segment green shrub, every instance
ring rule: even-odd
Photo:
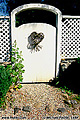
[[[25,70],[23,70],[24,64],[23,66],[22,61],[25,60],[21,57],[22,55],[22,51],[19,52],[19,48],[16,47],[17,44],[15,39],[13,46],[12,45],[11,58],[11,65],[3,66],[1,64],[0,69],[0,107],[4,106],[6,97],[6,93],[9,91],[9,87],[12,85],[15,85],[13,86],[17,85],[18,82],[22,82],[23,78],[22,73],[24,73]],[[23,86],[19,85],[19,89],[20,88]]]
[[[15,39],[13,46],[12,47],[11,57],[12,69],[12,73],[11,74],[13,83],[16,85],[18,82],[22,82],[23,79],[22,72],[23,74],[25,70],[23,70],[24,66],[22,63],[22,61],[23,61],[25,60],[21,57],[22,55],[22,51],[19,52],[19,48],[16,47],[17,44]]]
[[[9,89],[9,88],[12,83],[12,79],[10,74],[11,70],[8,69],[4,66],[0,66],[0,107],[3,106],[5,100],[5,96],[6,94]]]

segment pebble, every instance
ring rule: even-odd
[[[34,102],[34,107],[38,108],[37,109],[41,107],[42,103],[41,105],[41,102],[36,102],[35,104]]]
[[[79,108],[79,104],[74,104],[72,105],[74,109],[75,109]]]
[[[61,90],[62,93],[65,93],[65,90]]]
[[[66,68],[67,69],[70,64],[71,66],[71,63],[77,61],[75,60],[62,60],[61,63],[62,69],[64,72]]]
[[[46,116],[61,115],[59,114],[64,115],[69,115],[69,112],[70,111],[71,111],[70,114],[71,116],[73,111],[72,107],[69,109],[68,109],[69,111],[66,111],[67,110],[65,106],[65,103],[63,102],[64,98],[61,96],[62,92],[57,90],[59,89],[54,87],[53,87],[49,85],[43,84],[44,83],[40,84],[26,84],[21,86],[23,86],[19,91],[15,91],[13,92],[13,96],[15,100],[14,104],[13,105],[13,109],[9,107],[6,109],[4,110],[6,110],[6,114],[7,116],[16,116],[18,113],[19,117],[20,115],[24,117],[25,115],[27,120],[27,118],[32,119],[33,116],[34,120],[38,120],[40,118],[42,120],[43,120],[43,116],[44,116],[48,115]],[[79,111],[80,110],[76,109],[74,111],[76,114],[77,115],[79,115]],[[5,114],[3,110],[0,113],[0,115],[5,116]],[[14,108],[16,112],[15,111],[15,115],[14,114]],[[36,116],[38,113],[38,119]],[[59,112],[60,111],[62,112]]]
[[[17,112],[18,114],[19,109],[20,111],[21,109],[16,107],[15,109],[14,107],[14,116]]]
[[[70,98],[69,97],[68,94],[62,94],[62,96],[66,99]]]
[[[48,104],[45,108],[46,111],[49,112],[53,112],[53,111],[55,107],[55,105],[53,104]]]
[[[32,111],[31,110],[31,108],[28,104],[28,106],[23,106],[23,109],[21,110],[28,112]]]
[[[65,106],[66,110],[71,111],[71,107],[70,109],[69,105],[65,104]]]
[[[62,113],[66,111],[65,108],[58,108],[57,111],[62,112]]]
[[[72,105],[77,104],[77,101],[75,100],[71,100],[71,104],[74,104]]]
[[[48,104],[45,108],[45,109],[48,113],[50,110],[49,105]]]
[[[67,104],[71,104],[71,101],[69,100],[64,100],[64,103]]]

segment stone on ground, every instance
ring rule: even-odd
[[[30,112],[31,110],[30,106],[29,105],[24,107],[24,105],[22,110],[26,112]]]
[[[17,112],[18,114],[19,109],[20,110],[22,109],[15,107],[14,110],[14,116]]]
[[[66,109],[64,108],[58,108],[57,110],[58,112],[62,112],[62,113],[66,111]]]
[[[39,108],[40,108],[42,104],[40,103],[42,102],[36,102],[35,104],[34,102],[34,107],[38,109]]]

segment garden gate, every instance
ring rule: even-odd
[[[39,56],[40,58],[40,62],[39,62],[36,64],[36,62],[34,62],[36,65],[38,64],[40,66],[36,66],[38,67],[42,67],[40,65],[39,63],[43,61],[44,64],[45,62],[45,60],[43,58],[45,53],[44,51],[43,57],[41,54],[41,56],[37,55],[42,52],[41,51],[45,49],[47,53],[48,52],[46,56],[48,66],[47,67],[45,70],[47,70],[49,66],[49,64],[54,66],[54,65],[55,62],[56,63],[54,69],[52,66],[51,69],[50,68],[52,77],[48,78],[47,80],[58,75],[59,67],[60,60],[63,58],[66,59],[70,59],[80,57],[80,16],[66,16],[62,15],[61,17],[61,13],[59,10],[52,6],[40,4],[31,4],[27,5],[21,6],[13,10],[13,11],[11,15],[12,19],[11,23],[12,29],[11,27],[12,33],[12,39],[10,39],[10,21],[10,16],[0,16],[0,62],[10,61],[10,54],[7,53],[11,51],[10,50],[11,40],[12,42],[16,39],[18,43],[18,47],[21,47],[19,46],[22,43],[23,46],[23,42],[20,42],[23,41],[23,37],[25,41],[24,45],[24,47],[26,43],[26,48],[24,49],[28,51],[28,59],[29,61],[30,59],[30,65],[32,65],[33,61],[32,60],[33,58],[29,59],[29,57],[32,57],[29,55],[34,55],[34,57],[35,59],[35,52],[38,57],[37,60],[39,61]],[[15,27],[15,15],[19,12],[20,12],[24,9],[35,9],[33,8],[42,9],[47,11],[51,11],[51,12],[56,14],[56,26],[53,26],[49,24],[43,23],[34,23],[36,24],[30,23],[29,25],[29,23],[24,25],[24,24],[18,27]],[[40,51],[34,52],[30,53],[30,49],[27,48],[28,37],[29,37],[32,32],[33,32],[35,31],[38,33],[42,32],[45,35],[43,39],[40,43],[42,45],[42,49],[40,49]],[[22,33],[24,33],[21,39],[17,39],[17,38],[20,34],[18,33],[22,31],[22,28],[25,28],[24,31],[26,30],[27,31]],[[27,54],[25,54],[24,53],[24,57],[27,61]],[[28,81],[26,78],[26,81],[25,80],[22,82],[27,82],[27,81],[30,82],[28,78]],[[61,42],[60,39],[60,29],[61,31]],[[52,31],[49,36],[48,33],[51,31]],[[19,49],[23,52],[23,48],[21,49],[21,48]],[[35,28],[36,28],[31,31],[30,30],[30,29]],[[15,35],[16,31],[18,36]],[[50,39],[52,44],[49,43]],[[52,55],[52,56],[48,56],[48,54]],[[52,58],[52,60],[50,59],[48,58],[50,57]],[[37,26],[39,25],[40,27],[38,28]],[[29,29],[26,29],[27,26]],[[45,31],[47,31],[47,35],[46,33]],[[56,56],[55,58],[54,60],[54,56]],[[53,61],[54,63],[53,64],[52,61],[53,59]],[[26,61],[24,62],[26,62],[25,64],[28,62]],[[52,49],[49,51],[47,50]],[[46,81],[41,80],[44,82]],[[43,28],[44,28],[46,29],[44,30]],[[62,16],[62,21],[61,19]],[[62,23],[62,28],[61,26]],[[51,48],[49,47],[50,46],[51,46]],[[27,71],[26,74],[27,76]],[[47,75],[46,72],[45,74]],[[43,27],[41,26],[45,26]],[[48,46],[48,44],[50,45]],[[54,45],[55,43],[55,47]],[[32,81],[34,81],[33,79]],[[32,28],[31,27],[32,25]],[[54,37],[55,36],[57,37]],[[25,50],[24,52],[25,53]],[[27,70],[27,67],[26,68]],[[39,79],[38,80],[39,82]]]
[[[23,72],[23,78],[24,76],[23,82],[49,82],[50,79],[53,79],[58,72],[59,65],[60,61],[60,31],[61,17],[61,13],[58,9],[54,7],[49,5],[39,4],[26,4],[21,6],[20,6],[12,11],[11,16],[11,23],[12,39],[12,43],[13,43],[15,39],[17,42],[18,47],[19,47],[23,54],[24,61],[23,61],[25,72],[24,74]],[[35,21],[31,23],[23,24],[17,27],[16,24],[16,16],[23,11],[30,10],[30,9],[34,11],[36,9],[44,11],[42,13],[45,11],[51,13],[56,15],[55,24],[56,22],[56,27],[53,26],[49,24],[41,22],[35,22]],[[41,41],[39,43],[41,44],[33,45],[33,40]],[[34,46],[36,46],[35,50],[37,50],[37,52],[32,51],[32,53],[31,54],[30,50],[33,50]],[[30,19],[27,17],[26,15],[27,19]],[[36,15],[38,12],[37,10]],[[42,16],[43,17],[46,15]],[[53,18],[48,18],[51,19]],[[42,45],[42,50],[41,48]],[[35,44],[35,41],[34,42]]]

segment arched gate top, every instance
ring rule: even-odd
[[[14,15],[20,12],[20,11],[24,11],[28,9],[41,9],[46,10],[52,12],[57,15],[58,13],[58,15],[62,15],[61,11],[55,7],[50,5],[37,3],[32,3],[30,4],[25,4],[18,7],[14,9],[11,13],[13,15],[14,13]]]

